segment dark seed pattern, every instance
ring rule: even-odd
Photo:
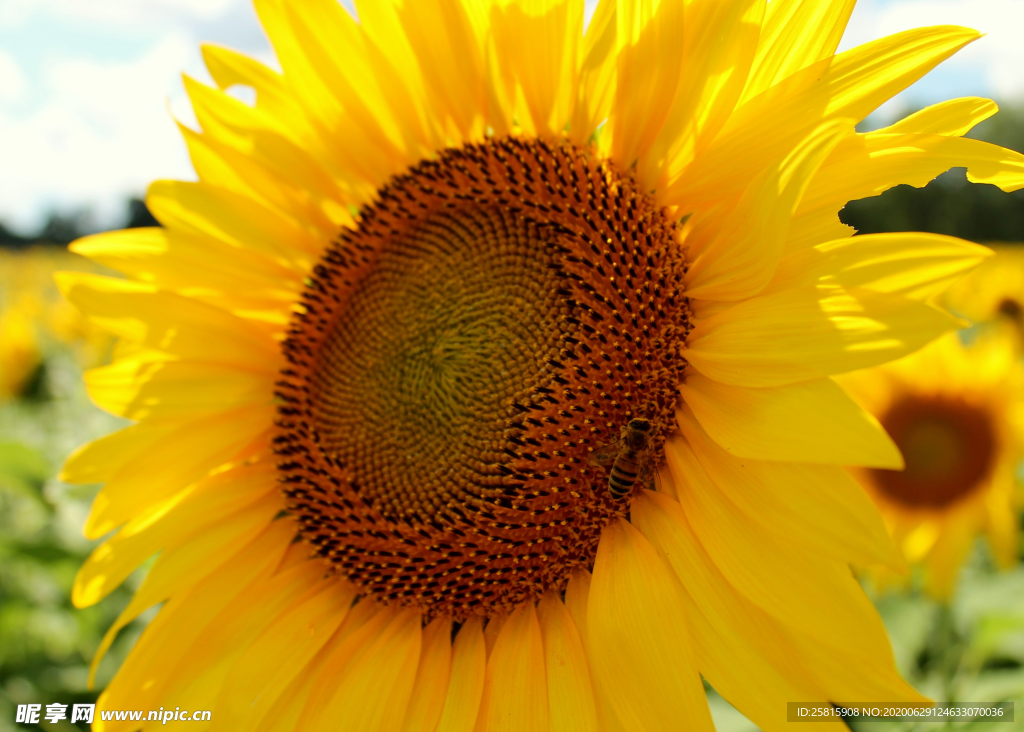
[[[314,269],[282,346],[287,362],[276,388],[280,416],[274,442],[282,485],[301,536],[329,565],[381,602],[418,606],[429,616],[496,615],[565,583],[572,569],[592,566],[601,531],[611,518],[627,514],[629,502],[609,496],[607,472],[587,466],[588,453],[612,439],[635,416],[654,422],[656,455],[672,429],[683,368],[683,344],[689,329],[688,302],[681,293],[686,264],[677,226],[630,177],[589,151],[567,142],[505,137],[450,149],[392,179],[362,213],[355,229],[342,231]]]

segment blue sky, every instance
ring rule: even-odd
[[[159,178],[192,179],[193,174],[171,115],[187,123],[193,120],[179,80],[182,71],[206,81],[197,46],[204,40],[230,46],[272,63],[272,54],[248,0],[0,0],[0,222],[22,231],[31,231],[51,212],[91,211],[96,227],[118,223],[127,196],[143,194],[148,181]],[[1019,40],[1024,29],[1024,0],[860,0],[841,48],[911,27],[943,23],[967,24],[989,34],[881,109],[880,116],[892,118],[905,109],[956,96],[983,95],[1006,101],[1024,101],[1024,44]]]

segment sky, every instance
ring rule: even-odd
[[[228,46],[274,65],[273,56],[249,0],[0,0],[0,223],[22,233],[33,233],[50,214],[87,212],[95,229],[116,226],[124,217],[127,198],[143,195],[148,182],[159,178],[195,179],[175,122],[196,125],[180,82],[182,72],[211,84],[202,64],[198,45],[203,41]],[[840,49],[912,27],[949,23],[974,27],[988,34],[883,107],[878,118],[891,119],[906,110],[951,97],[971,95],[989,96],[1004,102],[1024,102],[1024,45],[1019,39],[1024,26],[1024,0],[860,0]]]

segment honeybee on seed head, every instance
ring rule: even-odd
[[[610,493],[614,499],[621,500],[630,494],[635,484],[639,483],[644,488],[651,489],[654,485],[654,426],[649,420],[642,418],[633,418],[622,428],[620,439],[599,448],[589,455],[588,462],[591,466],[610,467],[608,485]]]

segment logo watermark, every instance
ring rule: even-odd
[[[855,703],[841,704],[789,702],[787,706],[787,721],[792,722],[819,722],[840,719],[855,719],[862,722],[879,721],[951,722],[956,721],[988,722],[1014,722],[1014,702],[910,703]]]
[[[45,704],[45,713],[43,704],[21,704],[17,706],[15,723],[30,724],[55,723],[66,720],[91,724],[94,720],[95,704],[77,704],[71,705],[69,720],[69,705],[57,703]],[[212,714],[210,710],[184,710],[179,707],[172,709],[161,707],[157,710],[100,710],[99,719],[103,721],[156,721],[166,725],[169,721],[191,722],[211,721]]]

